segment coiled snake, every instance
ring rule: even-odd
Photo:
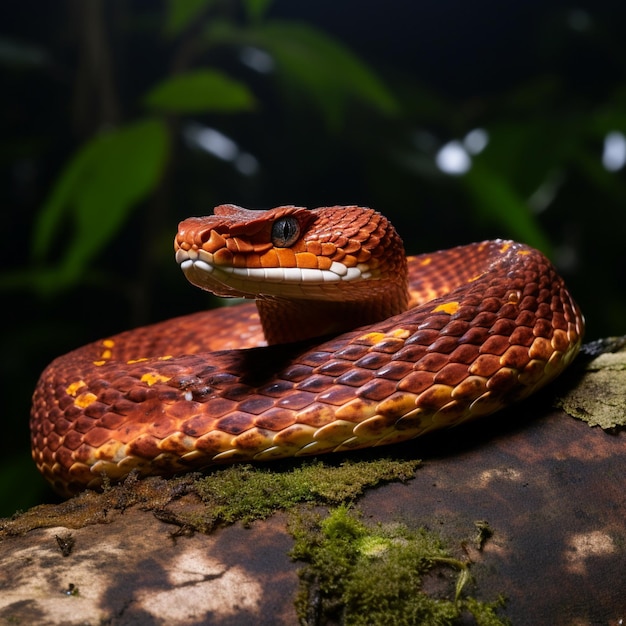
[[[257,298],[256,302],[181,317],[97,341],[57,359],[43,372],[34,394],[31,420],[32,454],[38,468],[60,494],[100,485],[104,476],[116,481],[135,469],[141,474],[168,474],[219,463],[316,454],[399,442],[491,413],[530,394],[559,374],[572,360],[580,347],[584,323],[582,314],[550,262],[539,251],[511,241],[488,241],[406,259],[397,231],[378,212],[362,207],[328,207],[311,210],[289,206],[263,211],[251,211],[224,204],[212,216],[182,221],[175,242],[176,258],[190,282],[219,295]]]

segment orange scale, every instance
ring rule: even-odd
[[[240,411],[235,411],[230,414],[221,418],[215,422],[215,428],[226,433],[233,435],[238,435],[250,428],[254,425],[254,416]]]
[[[107,428],[92,428],[89,432],[85,434],[83,438],[83,442],[93,447],[94,448],[98,448],[104,444],[111,439],[111,431]],[[67,445],[67,436],[65,440],[65,445]]]
[[[276,249],[271,249],[259,257],[261,267],[270,268],[279,266],[279,260],[278,255]]]
[[[195,437],[202,436],[213,430],[216,420],[208,417],[205,415],[197,415],[180,423],[179,428],[184,434]]]
[[[296,267],[296,254],[294,254],[293,250],[288,248],[279,248],[275,250],[277,257],[279,266],[284,267],[291,268]]]
[[[323,245],[330,245],[328,244],[323,244],[318,241],[310,241],[306,243],[306,251],[315,255],[318,256],[322,254]],[[332,246],[332,247],[334,251],[334,246]]]
[[[369,261],[372,257],[372,252],[368,250],[364,249],[361,249],[358,254],[357,257],[357,261],[360,263],[364,263]]]
[[[331,257],[331,261],[343,262],[344,257],[345,259],[346,254],[343,250],[339,249],[337,249]]]
[[[153,435],[142,433],[135,439],[128,444],[127,448],[128,454],[149,459],[156,457],[161,451],[159,447],[159,440],[152,436]]]
[[[319,257],[318,258],[318,269],[323,270],[329,270],[331,266],[332,262],[330,258],[321,256]]]
[[[232,448],[232,442],[233,436],[222,431],[212,430],[196,440],[195,447],[198,450],[207,453],[208,455],[221,453]]]
[[[314,269],[318,269],[318,257],[312,253],[306,252],[301,252],[296,254],[296,266],[300,268]]]
[[[176,420],[168,419],[165,415],[161,415],[146,427],[146,432],[160,439],[167,437],[177,425]]]
[[[255,426],[262,429],[277,432],[294,424],[296,420],[294,412],[278,409],[272,409],[253,419]]]
[[[361,250],[361,242],[353,239],[350,239],[343,247],[344,252],[349,255],[357,252]]]
[[[232,252],[224,248],[218,250],[214,255],[214,263],[217,265],[232,265],[233,256]]]
[[[65,467],[69,467],[71,473],[75,463],[75,461],[81,461],[83,458],[88,459],[92,451],[89,446],[84,446],[76,452],[72,453],[69,449],[62,448],[56,451],[55,457],[55,461]]]
[[[354,398],[354,389],[350,387],[346,387],[335,385],[328,390],[318,396],[318,401],[337,406],[344,404]]]
[[[295,391],[288,394],[283,398],[277,401],[277,407],[280,407],[284,409],[298,410],[302,409],[312,403],[316,397],[315,393],[304,391]]]
[[[335,418],[334,410],[329,407],[328,405],[316,402],[299,411],[297,414],[297,419],[298,423],[315,428],[318,428],[333,421]]]
[[[347,244],[349,239],[343,235],[335,232],[332,240],[333,245],[337,248],[337,252],[344,252],[345,254],[344,248]],[[326,238],[327,240],[330,236]]]
[[[63,446],[70,450],[76,450],[83,442],[83,435],[75,431],[70,431],[63,439]],[[110,438],[111,434],[109,430],[105,430],[108,434],[108,438]],[[102,428],[98,430],[103,430]]]

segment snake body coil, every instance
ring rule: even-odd
[[[585,325],[580,311],[549,261],[538,251],[513,241],[489,241],[405,259],[399,236],[383,216],[362,207],[328,207],[309,211],[295,206],[255,212],[224,204],[207,218],[191,218],[181,223],[175,244],[177,260],[190,281],[219,295],[257,298],[257,307],[247,304],[190,315],[124,333],[87,345],[54,361],[43,373],[34,394],[31,424],[33,458],[42,474],[64,495],[101,484],[104,476],[116,481],[135,469],[141,474],[168,474],[220,463],[325,453],[399,442],[493,412],[532,393],[559,374],[577,354]]]

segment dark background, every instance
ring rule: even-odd
[[[589,339],[624,333],[626,308],[624,245],[626,181],[624,166],[609,172],[601,162],[607,134],[626,132],[626,4],[618,2],[575,3],[537,0],[514,3],[479,1],[363,1],[191,2],[199,12],[176,30],[174,2],[74,0],[63,2],[5,2],[0,26],[2,231],[0,290],[4,309],[0,362],[3,402],[0,478],[0,516],[52,498],[30,460],[28,437],[30,397],[40,371],[56,356],[101,336],[215,304],[210,297],[189,286],[174,263],[171,242],[181,218],[209,213],[216,204],[228,202],[259,209],[279,205],[365,204],[393,219],[411,254],[492,237],[512,237],[540,247],[556,262],[586,313]],[[86,205],[60,215],[44,252],[33,252],[37,233],[45,232],[51,198],[67,178],[69,160],[101,133],[125,127],[149,115],[158,118],[170,137],[162,170],[141,196],[128,205],[107,239],[67,274],[66,253],[77,244],[76,217]],[[246,86],[255,101],[251,110],[164,110],[146,105],[145,94],[168,78],[200,67],[219,71]],[[435,164],[440,148],[480,127],[490,139],[465,175],[448,175]],[[223,160],[188,143],[185,133],[200,126],[216,129],[234,141],[238,151],[254,156],[255,172],[242,174],[232,160]],[[242,49],[263,49],[274,66],[271,72],[257,71],[241,60]],[[376,96],[340,61],[344,52],[377,81]],[[101,228],[105,207],[88,216],[86,230]],[[305,24],[313,40],[297,36],[297,24]],[[285,37],[272,37],[277,22]]]

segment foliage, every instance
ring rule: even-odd
[[[80,279],[81,272],[118,232],[130,209],[157,185],[163,168],[168,145],[168,136],[163,123],[158,120],[146,119],[97,135],[79,150],[62,172],[47,201],[42,208],[35,228],[33,242],[33,256],[38,269],[23,278],[31,279],[34,287],[42,291],[63,288]],[[60,259],[55,266],[42,270],[54,249],[58,233],[67,217],[71,217],[74,227],[70,245],[65,247]]]
[[[460,204],[451,221],[448,210],[430,216],[429,236],[414,235],[408,249],[450,244],[468,229],[520,239],[563,261],[565,270],[581,267],[585,251],[578,246],[581,236],[566,206],[570,189],[581,183],[598,190],[617,207],[626,200],[626,183],[601,166],[597,150],[609,132],[626,128],[626,88],[619,82],[607,92],[601,106],[591,107],[579,99],[567,102],[568,85],[556,74],[545,73],[472,106],[459,107],[457,102],[408,77],[387,72],[387,81],[340,40],[309,24],[272,15],[272,0],[169,0],[161,14],[153,13],[152,31],[158,36],[154,48],[171,59],[169,73],[137,88],[136,98],[121,101],[122,119],[95,119],[95,128],[68,158],[33,218],[31,262],[0,272],[0,289],[59,295],[94,280],[94,269],[101,270],[101,256],[123,232],[136,212],[151,213],[155,242],[172,218],[170,211],[153,210],[154,204],[173,204],[174,194],[185,183],[180,171],[196,172],[200,162],[188,145],[180,151],[181,125],[190,120],[206,120],[227,133],[237,126],[262,145],[261,166],[267,187],[275,186],[277,177],[289,201],[303,201],[292,197],[290,181],[307,181],[306,175],[294,179],[293,172],[273,173],[274,167],[290,167],[273,161],[270,144],[276,143],[283,154],[293,145],[310,145],[310,159],[297,157],[295,167],[309,166],[308,184],[314,184],[322,146],[315,142],[333,142],[340,165],[343,141],[350,145],[347,153],[360,153],[363,171],[378,172],[370,180],[369,204],[381,196],[383,206],[412,205],[419,196],[418,180],[444,205]],[[469,154],[468,168],[462,175],[443,172],[434,162],[448,141],[467,153],[467,132],[481,128],[489,143],[478,152]],[[47,55],[26,45],[13,51],[11,60],[33,68],[45,66]],[[249,52],[265,54],[267,68],[250,73],[241,70],[242,58]],[[262,132],[271,111],[280,111],[283,137],[275,136],[276,125]],[[414,221],[413,208],[400,208],[397,220]],[[626,306],[621,302],[606,315],[617,318]],[[191,194],[198,184],[190,185],[186,203],[195,206]],[[557,40],[569,44],[560,24]],[[292,145],[288,138],[294,131],[303,135]],[[253,207],[263,194],[251,192]],[[334,159],[323,156],[331,169]],[[314,137],[321,123],[324,132]],[[395,170],[384,170],[395,161]],[[377,146],[371,155],[368,145]]]

